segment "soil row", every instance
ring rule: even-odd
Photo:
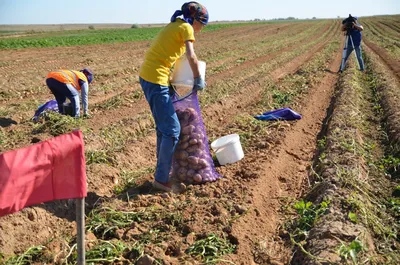
[[[382,91],[380,82],[370,83],[370,75],[374,75],[375,79],[384,80],[391,74],[385,73],[376,68],[379,63],[375,55],[371,54],[374,59],[370,59],[368,54],[367,66],[371,68],[368,75],[362,75],[356,69],[353,62],[340,79],[332,104],[331,111],[327,117],[328,123],[326,129],[319,141],[320,148],[315,165],[316,170],[313,179],[315,183],[302,202],[295,205],[299,218],[289,222],[291,242],[295,245],[296,252],[291,264],[330,264],[347,263],[351,260],[355,263],[369,260],[373,264],[398,264],[400,256],[392,253],[391,247],[398,248],[396,241],[388,239],[400,224],[397,222],[393,223],[393,216],[389,210],[385,211],[387,202],[394,184],[386,178],[386,173],[379,169],[381,159],[385,156],[385,152],[392,152],[392,149],[384,145],[385,140],[382,136],[382,129],[377,126],[382,121],[376,104],[382,104],[385,114],[385,121],[390,123],[387,111],[392,107],[393,102],[387,102],[387,97],[382,97],[382,102],[377,102],[375,90]],[[390,82],[384,82],[390,90]]]

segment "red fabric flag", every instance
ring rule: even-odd
[[[20,210],[25,207],[46,202],[55,200],[79,198],[86,197],[87,193],[86,188],[86,170],[84,152],[84,145],[81,131],[75,131],[68,134],[61,135],[25,148],[7,152],[0,155],[0,217]]]

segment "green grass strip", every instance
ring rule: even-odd
[[[6,38],[0,39],[0,49],[16,49],[36,47],[39,48],[49,47],[70,46],[98,44],[117,43],[150,40],[154,38],[160,31],[164,27],[151,27],[149,28],[110,29],[101,29],[69,30],[61,31],[43,32],[35,34],[30,34],[27,36]],[[203,32],[219,30],[225,28],[250,25],[255,23],[233,23],[231,24],[220,24],[208,25]]]

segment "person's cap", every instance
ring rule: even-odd
[[[89,85],[93,80],[93,73],[90,69],[86,68],[82,69],[81,72],[85,74],[88,80]]]
[[[208,10],[204,6],[197,2],[192,1],[186,3],[182,6],[181,11],[183,14],[185,19],[191,24],[193,23],[193,19],[194,19],[205,25],[207,25],[208,24],[209,16]]]
[[[201,7],[199,7],[195,16],[195,19],[199,21],[201,23],[205,25],[207,25],[208,24],[209,16],[208,10],[203,6],[200,4],[198,5]]]

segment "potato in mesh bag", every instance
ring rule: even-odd
[[[177,95],[173,95],[173,104],[180,122],[181,128],[181,132],[178,144],[174,155],[171,173],[171,176],[176,178],[182,182],[192,184],[197,184],[214,181],[222,177],[221,175],[216,172],[210,151],[208,145],[208,139],[201,115],[200,108],[197,96],[197,92],[193,92],[189,96],[179,99]]]

